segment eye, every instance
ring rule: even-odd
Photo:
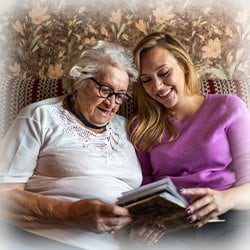
[[[142,84],[146,84],[150,82],[151,79],[149,78],[141,78],[140,80]]]
[[[107,93],[111,92],[111,90],[108,86],[104,85],[102,85],[101,88],[102,91]]]
[[[126,97],[126,93],[117,93],[117,97],[121,99],[125,98]]]
[[[124,94],[120,93],[119,92],[116,96],[116,98],[120,101],[122,101],[124,97]]]
[[[164,78],[168,77],[171,72],[171,70],[169,70],[159,73],[160,78],[161,77],[165,77]]]

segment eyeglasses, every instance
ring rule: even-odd
[[[119,105],[120,105],[124,102],[130,99],[131,97],[126,93],[121,93],[117,92],[117,93],[111,88],[106,85],[102,84],[96,80],[97,79],[90,77],[92,78],[88,78],[91,80],[97,85],[98,85],[97,89],[99,90],[100,97],[105,98],[107,98],[106,99],[115,95],[115,103]]]

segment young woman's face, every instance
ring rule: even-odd
[[[147,94],[160,103],[169,109],[174,108],[181,100],[185,94],[185,71],[183,66],[179,64],[175,57],[167,50],[163,48],[159,47],[155,47],[142,54],[141,58],[140,67],[140,78],[144,88]]]
[[[82,113],[83,116],[91,123],[97,126],[103,125],[107,123],[119,109],[120,105],[115,102],[115,95],[105,99],[105,98],[100,97],[99,90],[99,85],[94,81],[96,81],[103,85],[107,86],[111,89],[116,93],[126,93],[128,88],[129,82],[129,78],[127,72],[124,70],[116,67],[108,66],[106,70],[105,74],[99,76],[99,78],[93,78],[96,80],[89,79],[85,86],[77,91],[77,110]]]

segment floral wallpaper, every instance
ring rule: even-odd
[[[46,78],[54,79],[62,77],[66,65],[69,59],[75,52],[80,50],[87,44],[98,39],[113,41],[133,49],[136,43],[146,34],[156,31],[166,31],[174,33],[187,47],[197,68],[201,78],[240,79],[250,80],[250,13],[247,1],[241,0],[201,0],[126,0],[122,1],[116,0],[31,0],[3,0],[0,4],[1,13],[0,18],[0,74],[23,79]]]

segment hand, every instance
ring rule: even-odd
[[[205,224],[211,219],[217,217],[217,216],[226,212],[232,208],[231,202],[228,198],[229,190],[225,190],[221,191],[215,190],[208,188],[187,188],[181,190],[181,195],[187,195],[192,197],[189,206],[187,207],[187,211],[190,215],[188,218],[189,222],[194,222],[194,226],[198,228],[202,227]]]
[[[74,226],[81,227],[79,228],[97,233],[112,232],[121,228],[125,225],[131,222],[131,218],[127,209],[114,205],[104,203],[99,200],[95,199],[83,199],[76,202],[73,202],[70,207],[70,212],[69,217]]]
[[[156,225],[146,224],[135,228],[131,228],[129,236],[130,240],[135,241],[133,242],[137,245],[144,245],[142,244],[152,245],[156,244],[159,240],[165,233],[166,230],[164,226],[162,225]]]

